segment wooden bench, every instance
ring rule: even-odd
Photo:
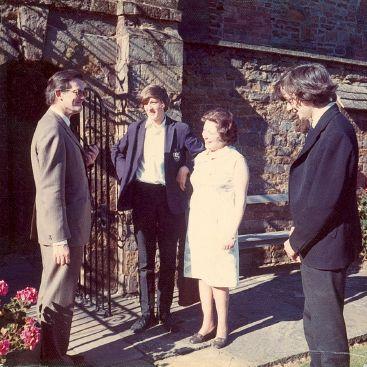
[[[283,230],[281,231],[276,231],[259,233],[243,234],[238,236],[239,248],[240,251],[249,248],[262,248],[267,246],[271,244],[282,244],[289,236],[289,230]],[[288,204],[288,196],[287,192],[282,194],[271,194],[257,195],[247,196],[246,203],[247,205],[258,204],[275,203],[273,204],[282,203]]]

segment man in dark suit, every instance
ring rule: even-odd
[[[112,160],[116,170],[120,186],[120,192],[118,200],[118,210],[133,209],[133,217],[134,231],[138,247],[138,254],[140,297],[140,301],[142,316],[130,328],[135,332],[142,331],[155,324],[154,304],[155,296],[155,263],[156,243],[158,243],[160,261],[159,278],[157,296],[158,319],[167,330],[171,331],[173,326],[170,311],[173,295],[177,247],[179,232],[184,220],[184,215],[187,205],[187,196],[185,190],[186,180],[189,170],[186,164],[188,152],[192,157],[204,149],[202,142],[193,136],[188,125],[181,122],[174,121],[165,114],[169,104],[169,99],[165,89],[157,85],[149,85],[141,92],[140,99],[148,118],[131,124],[122,139],[112,147]]]
[[[361,249],[361,232],[357,206],[356,185],[358,162],[358,146],[355,132],[351,124],[340,111],[336,103],[336,87],[325,68],[318,64],[308,64],[294,67],[283,74],[275,87],[275,95],[287,102],[288,109],[296,111],[299,118],[309,120],[311,127],[307,135],[304,147],[290,168],[289,185],[289,202],[293,223],[290,238],[283,244],[288,256],[294,260],[301,258],[301,272],[305,301],[303,319],[305,336],[311,353],[311,367],[349,366],[349,349],[343,313],[346,272],[348,265],[355,260]]]

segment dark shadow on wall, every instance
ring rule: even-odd
[[[109,16],[100,14],[96,15],[92,15],[86,12],[76,13],[68,12],[64,10],[51,10],[47,20],[48,28],[46,37],[43,43],[34,37],[33,34],[20,29],[14,23],[4,20],[6,31],[6,36],[0,36],[0,42],[5,45],[0,51],[5,53],[9,57],[13,56],[7,50],[13,48],[18,49],[22,46],[18,44],[21,38],[30,44],[32,47],[41,49],[43,53],[43,59],[64,69],[73,68],[82,71],[85,78],[88,83],[101,94],[107,97],[104,101],[107,106],[113,110],[114,89],[115,85],[118,81],[114,71],[114,62],[116,61],[117,49],[115,42],[103,42],[99,43],[98,40],[108,38],[103,36],[103,29],[102,25],[116,26],[116,17]],[[102,30],[92,23],[97,20],[100,22]],[[96,39],[90,38],[95,35]]]
[[[38,121],[48,108],[45,103],[44,93],[48,78],[58,69],[54,66],[46,63],[12,62],[7,65],[7,122],[8,144],[7,154],[8,168],[8,211],[9,225],[8,229],[9,241],[9,250],[23,250],[30,246],[29,233],[35,194],[35,189],[31,165],[30,152],[31,141]]]
[[[182,103],[181,108],[184,121],[192,125],[196,134],[201,136],[202,128],[201,118],[204,113],[212,108],[221,107],[228,109],[233,113],[239,129],[239,135],[236,147],[246,157],[251,176],[249,191],[250,195],[267,193],[273,186],[262,179],[266,164],[265,157],[265,137],[268,127],[268,123],[251,105],[245,98],[238,93],[238,89],[246,83],[242,74],[231,65],[230,51],[215,47],[184,43],[184,60]]]
[[[0,196],[1,202],[8,208],[10,225],[0,225],[0,242],[3,236],[2,232],[12,233],[4,242],[6,246],[1,246],[0,251],[11,251],[10,244],[15,241],[18,249],[27,247],[29,231],[29,206],[34,197],[34,187],[29,157],[29,148],[34,129],[38,120],[47,108],[44,103],[44,92],[47,80],[59,67],[66,68],[73,68],[83,71],[87,81],[92,87],[104,95],[104,100],[113,113],[115,95],[114,93],[115,85],[118,81],[113,69],[113,64],[116,60],[116,52],[115,41],[104,42],[103,31],[113,27],[117,18],[102,15],[94,16],[83,12],[83,21],[79,21],[81,14],[71,14],[64,11],[53,10],[49,13],[47,34],[43,44],[38,38],[34,37],[33,30],[19,29],[13,20],[3,19],[3,32],[0,37],[0,51],[10,60],[16,58],[20,60],[25,56],[18,53],[23,50],[19,44],[22,38],[32,49],[42,50],[43,59],[51,63],[11,62],[0,67],[5,68],[8,76],[1,86],[7,95],[6,102],[7,107],[1,109],[0,120],[6,120],[9,149],[5,148],[8,178],[0,181],[3,186],[3,180],[9,188],[9,195]],[[111,112],[111,119],[115,117]]]

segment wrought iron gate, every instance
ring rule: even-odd
[[[79,137],[83,146],[96,144],[101,152],[92,168],[86,168],[91,192],[92,210],[92,226],[90,240],[84,251],[84,258],[79,283],[79,299],[88,306],[94,305],[97,311],[106,316],[111,315],[111,294],[114,281],[118,278],[113,275],[116,271],[113,259],[116,258],[116,246],[111,240],[111,231],[113,226],[111,222],[111,191],[112,177],[110,177],[110,123],[108,111],[104,105],[102,99],[94,90],[87,88],[87,95],[85,100],[78,130]]]

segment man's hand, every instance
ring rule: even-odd
[[[91,145],[87,146],[84,153],[85,159],[85,163],[87,167],[93,165],[99,153],[99,148],[95,145]]]
[[[186,166],[181,166],[179,170],[177,175],[176,180],[181,190],[184,191],[186,190],[186,183],[189,172],[190,172],[188,167]]]
[[[284,249],[287,254],[288,257],[292,260],[298,262],[300,262],[300,258],[299,257],[293,249],[290,244],[290,243],[289,239],[284,242]]]
[[[54,245],[53,248],[53,256],[54,260],[57,265],[62,265],[69,264],[70,262],[70,253],[69,246],[66,244],[62,245]]]

